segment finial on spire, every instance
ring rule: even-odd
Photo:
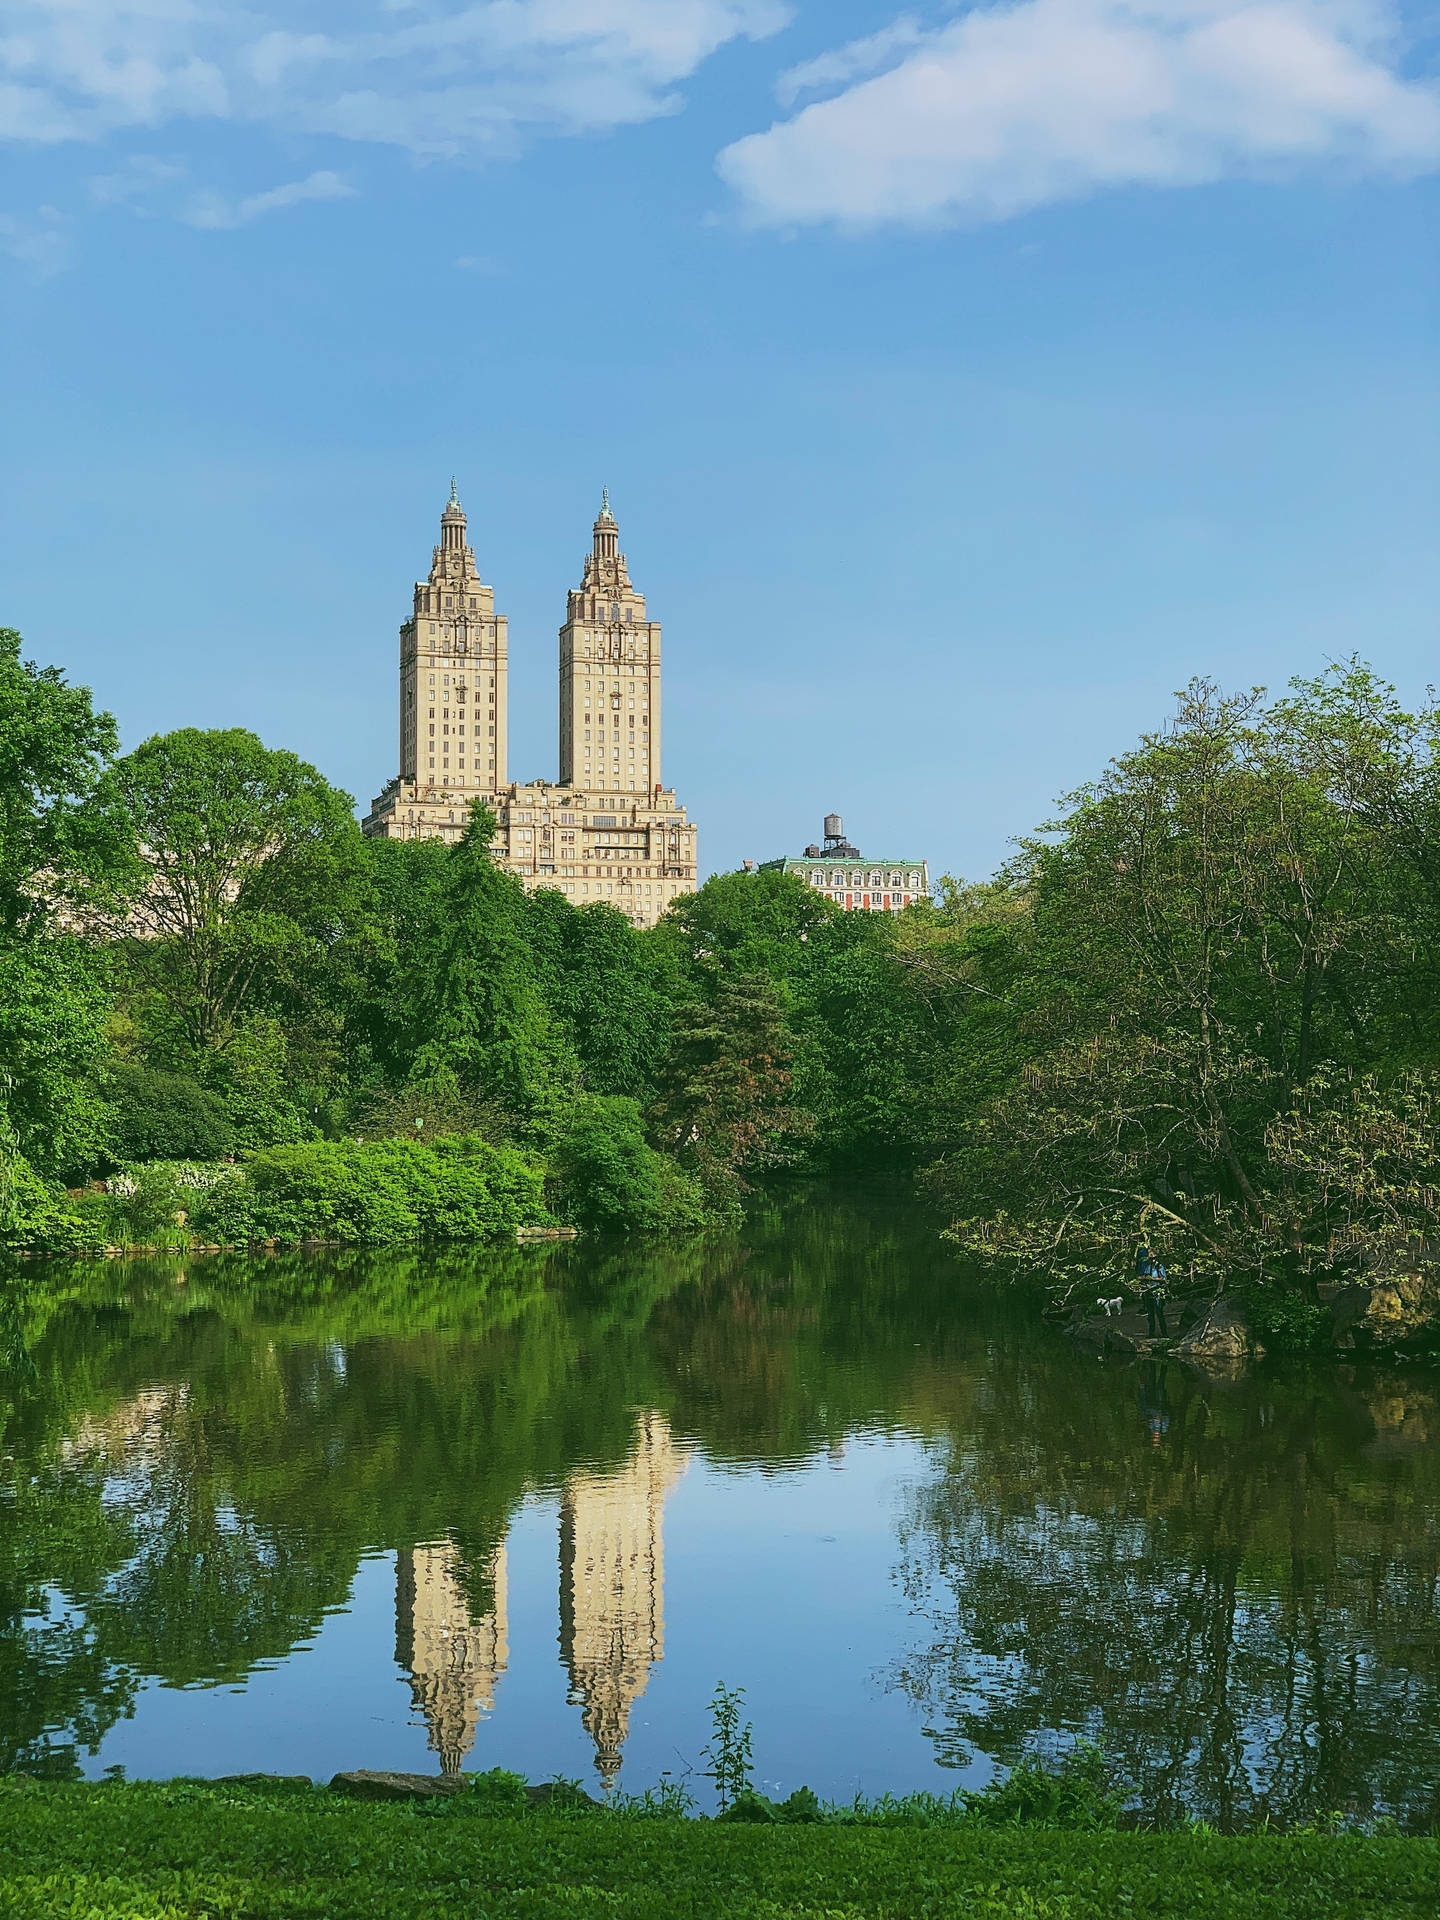
[[[609,513],[608,486],[602,486],[602,513]]]
[[[452,474],[449,500],[447,504],[454,507],[459,508],[461,504],[458,498],[456,482],[456,476]]]

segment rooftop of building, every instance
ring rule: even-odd
[[[867,855],[858,854],[853,851],[844,853],[793,856],[787,855],[759,863],[758,871],[768,871],[837,866],[862,867],[922,868],[927,862],[919,856]]]

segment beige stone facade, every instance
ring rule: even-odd
[[[607,495],[602,501],[579,586],[569,592],[559,640],[559,781],[509,782],[506,756],[508,635],[506,618],[495,611],[493,588],[481,584],[463,510],[452,484],[428,580],[415,585],[413,613],[400,633],[400,775],[377,797],[363,824],[368,835],[458,840],[476,798],[496,810],[495,859],[530,887],[553,887],[579,906],[603,900],[641,927],[651,925],[675,898],[695,890],[698,870],[698,831],[661,777],[661,632],[631,581]]]
[[[447,1541],[402,1551],[397,1555],[396,1660],[408,1672],[415,1705],[426,1721],[430,1747],[439,1757],[443,1773],[457,1774],[474,1743],[480,1716],[494,1710],[496,1684],[508,1661],[506,1570],[505,1547],[498,1548],[485,1568],[483,1581],[492,1602],[486,1610],[474,1612],[466,1592],[465,1569],[455,1545]]]
[[[663,1415],[648,1412],[640,1417],[635,1448],[627,1464],[614,1473],[578,1472],[569,1477],[562,1497],[560,1532],[560,1650],[571,1679],[571,1698],[582,1706],[582,1721],[596,1746],[596,1766],[607,1783],[619,1772],[631,1707],[645,1689],[651,1669],[664,1653],[663,1513],[665,1501],[687,1464],[687,1454],[676,1445]]]

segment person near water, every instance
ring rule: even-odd
[[[1155,1259],[1143,1242],[1138,1249],[1136,1260],[1136,1273],[1145,1307],[1149,1337],[1168,1337],[1168,1326],[1165,1311],[1165,1270]]]

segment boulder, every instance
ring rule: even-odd
[[[1354,1283],[1337,1289],[1329,1299],[1335,1330],[1336,1345],[1343,1350],[1384,1349],[1402,1345],[1423,1332],[1440,1317],[1440,1278],[1430,1272],[1417,1272]]]
[[[328,1784],[332,1790],[360,1800],[377,1801],[426,1800],[453,1795],[464,1790],[466,1783],[459,1775],[431,1775],[386,1771],[355,1770],[335,1774]]]
[[[527,1784],[523,1790],[527,1802],[534,1807],[561,1807],[579,1810],[599,1809],[602,1804],[574,1782],[562,1780],[536,1784]]]
[[[1230,1299],[1216,1299],[1173,1346],[1176,1357],[1195,1362],[1228,1364],[1247,1359],[1264,1351],[1257,1343],[1244,1309]]]

